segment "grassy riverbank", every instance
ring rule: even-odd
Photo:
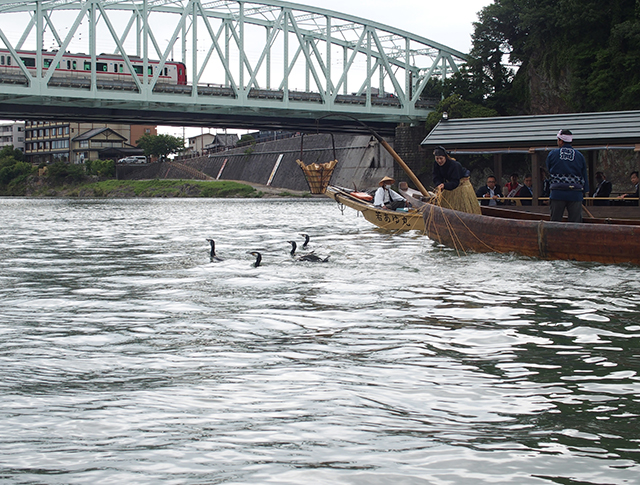
[[[112,180],[96,181],[98,182],[83,182],[59,185],[51,185],[41,180],[35,180],[30,184],[24,195],[35,197],[68,197],[91,198],[95,197],[116,198],[141,197],[196,197],[219,198],[248,198],[305,196],[305,194],[294,194],[283,189],[266,188],[261,190],[247,184],[230,181],[163,180]]]

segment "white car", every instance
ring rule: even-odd
[[[120,164],[143,164],[147,163],[147,160],[145,156],[129,156],[131,157],[126,157],[118,160],[117,163]]]

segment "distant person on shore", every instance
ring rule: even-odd
[[[634,184],[635,192],[633,193],[629,193],[620,195],[619,198],[627,198],[631,197],[634,198],[638,198],[640,194],[639,189],[639,184],[640,180],[639,176],[638,171],[633,171],[630,176],[631,183]],[[634,201],[630,201],[630,205],[638,205],[639,201],[635,199]]]
[[[550,175],[550,205],[551,221],[562,221],[566,207],[568,214],[568,222],[582,223],[583,194],[589,192],[586,162],[583,155],[572,147],[573,136],[571,130],[563,129],[556,134],[558,148],[551,151],[546,160],[546,165]]]
[[[441,197],[440,201],[443,207],[474,214],[481,214],[480,206],[478,203],[477,198],[469,179],[469,171],[449,155],[444,147],[439,146],[434,149],[434,153],[435,162],[433,166],[433,181],[437,192]]]
[[[379,181],[379,188],[375,191],[373,206],[381,208],[384,207],[391,210],[397,210],[395,209],[406,207],[407,203],[406,199],[396,192],[391,189],[391,186],[396,182],[393,178],[386,176]]]
[[[514,197],[523,198],[533,198],[532,181],[532,174],[525,174],[523,181],[523,184],[517,192],[515,193]],[[532,205],[532,200],[522,200],[520,205],[524,205],[528,206]]]
[[[501,188],[500,186],[496,184],[496,177],[490,174],[487,178],[485,186],[479,188],[476,192],[476,197],[482,197],[481,205],[487,206],[496,206],[498,203],[498,199],[500,199],[502,195]]]
[[[592,195],[592,197],[597,198],[609,198],[612,191],[612,183],[606,179],[605,173],[598,171],[595,175],[595,180],[597,185],[595,190]],[[592,204],[599,206],[610,205],[610,200],[594,200]]]

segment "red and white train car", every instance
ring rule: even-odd
[[[110,54],[99,54],[96,59],[96,73],[98,81],[110,81],[133,84],[134,80],[122,56]],[[58,80],[63,79],[89,79],[91,71],[91,57],[85,54],[79,54],[65,53],[55,69],[54,77]],[[36,77],[36,67],[37,57],[35,51],[18,51],[19,61],[15,60],[8,49],[0,49],[0,75],[23,75],[17,62],[22,62],[33,76]],[[174,85],[187,85],[186,65],[182,62],[166,61],[158,78],[157,84]],[[143,60],[136,56],[129,56],[130,61],[137,76],[142,77],[143,73]],[[43,69],[48,69],[57,53],[56,51],[42,51]],[[160,65],[160,61],[149,59],[147,76],[152,79]]]

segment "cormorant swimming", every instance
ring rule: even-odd
[[[212,239],[207,239],[210,243],[211,248],[210,253],[210,258],[211,262],[218,262],[223,261],[222,259],[216,256],[215,249],[215,241]]]
[[[303,245],[302,246],[303,249],[306,249],[310,239],[310,236],[307,234],[301,233],[303,234],[299,234],[305,238],[305,241]]]
[[[329,255],[324,259],[316,255],[312,252],[301,256],[297,259],[298,261],[319,262],[327,262],[329,259]],[[297,245],[295,241],[287,241],[291,244],[292,248],[290,252],[291,256],[295,256],[296,248],[297,250]]]
[[[257,258],[255,262],[254,262],[253,266],[256,267],[260,266],[262,260],[262,256],[260,252],[254,251],[250,252],[247,253],[250,254]]]

